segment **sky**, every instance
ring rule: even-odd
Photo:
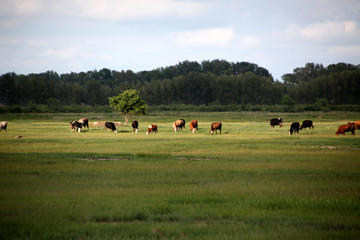
[[[354,0],[208,0],[22,0],[0,0],[0,74],[11,72],[19,74],[40,73],[48,71],[54,71],[60,74],[65,73],[98,70],[105,68],[118,71],[129,70],[136,72],[174,65],[184,61],[225,60],[229,62],[251,62],[267,69],[276,80],[281,80],[281,76],[287,73],[292,73],[295,68],[304,67],[306,63],[320,63],[325,67],[331,64],[342,62],[360,65],[360,0]]]

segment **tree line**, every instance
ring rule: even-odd
[[[304,67],[294,69],[293,73],[284,74],[281,81],[275,81],[268,70],[253,63],[245,62],[228,62],[224,60],[212,60],[199,63],[195,61],[184,61],[172,66],[146,71],[135,72],[131,70],[116,71],[105,68],[86,72],[59,74],[53,71],[42,73],[25,75],[13,73],[7,73],[0,76],[0,104],[4,105],[25,104],[48,104],[54,101],[62,105],[80,105],[100,106],[109,104],[109,97],[116,96],[125,90],[132,89],[137,90],[148,105],[188,104],[195,105],[201,105],[218,104],[222,105],[241,104],[247,104],[254,105],[259,104],[272,105],[292,101],[297,104],[313,104],[319,99],[324,99],[332,104],[358,104],[360,99],[358,92],[360,88],[360,65],[355,65],[343,63],[332,64],[325,68],[322,64],[307,63]]]

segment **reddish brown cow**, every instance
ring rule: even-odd
[[[221,135],[221,133],[222,123],[220,122],[215,122],[211,124],[211,128],[210,133],[213,134],[215,130],[216,135],[217,134],[217,130],[221,131],[220,132]]]
[[[89,126],[88,119],[86,118],[81,118],[83,119],[79,119],[78,122],[81,123],[84,128],[87,127],[89,130]]]
[[[190,123],[190,131],[193,133],[195,133],[195,130],[198,131],[198,121],[196,120],[192,120]]]
[[[355,122],[355,126],[356,130],[359,130],[360,128],[360,121],[355,121],[354,124]]]
[[[355,135],[355,124],[353,123],[348,123],[347,125],[343,125],[339,126],[338,131],[337,130],[336,135],[343,134],[341,135],[345,135],[345,132],[351,132],[351,135]]]
[[[151,126],[150,124],[146,133],[146,135],[149,135],[149,133],[154,132],[154,133],[158,133],[157,125],[153,125],[153,123]]]

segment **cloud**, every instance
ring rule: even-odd
[[[40,14],[43,12],[46,5],[46,1],[40,0],[20,0],[16,1],[10,0],[1,0],[0,16],[4,17],[5,16],[31,16]]]
[[[182,17],[200,14],[204,9],[206,4],[189,1],[161,0],[143,1],[145,0],[64,0],[60,1],[54,0],[3,0],[2,6],[0,12],[0,16],[30,16],[47,14],[55,16],[60,16],[67,15],[86,18],[102,20],[117,20],[140,19],[172,17]]]
[[[112,55],[108,54],[102,54],[100,57],[101,60],[113,60],[114,59]]]
[[[227,46],[234,37],[234,29],[231,27],[227,28],[215,28],[198,30],[192,31],[188,31],[182,32],[176,35],[176,44],[179,46],[206,46],[223,47]]]
[[[56,50],[52,48],[48,49],[44,52],[44,55],[50,57],[54,57],[62,59],[68,59],[73,58],[79,55],[81,53],[79,53],[81,48],[79,47],[71,47],[69,48],[68,48]]]
[[[259,40],[255,37],[253,36],[249,36],[244,38],[240,41],[240,46],[244,48],[252,48],[258,46],[259,42]]]
[[[345,36],[350,36],[356,34],[358,31],[357,27],[357,23],[353,21],[328,21],[320,23],[315,23],[304,27],[300,27],[296,24],[292,24],[286,29],[285,34],[288,38],[302,37],[309,40],[316,41],[325,41],[329,38],[335,38],[337,37],[342,38]]]
[[[351,45],[349,46],[334,46],[329,48],[328,51],[331,55],[340,56],[351,56],[360,57],[360,45]]]

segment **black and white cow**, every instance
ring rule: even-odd
[[[111,131],[117,133],[117,130],[114,123],[112,122],[105,122],[105,128],[109,129],[108,130],[108,133],[110,129]]]
[[[134,120],[132,123],[133,130],[136,134],[138,132],[138,128],[139,124],[137,120]]]
[[[80,122],[76,121],[71,121],[70,123],[71,131],[75,130],[74,129],[79,132],[81,132],[82,126],[82,124]]]
[[[3,129],[6,131],[8,123],[6,121],[2,121],[0,124],[0,132],[2,128]]]

